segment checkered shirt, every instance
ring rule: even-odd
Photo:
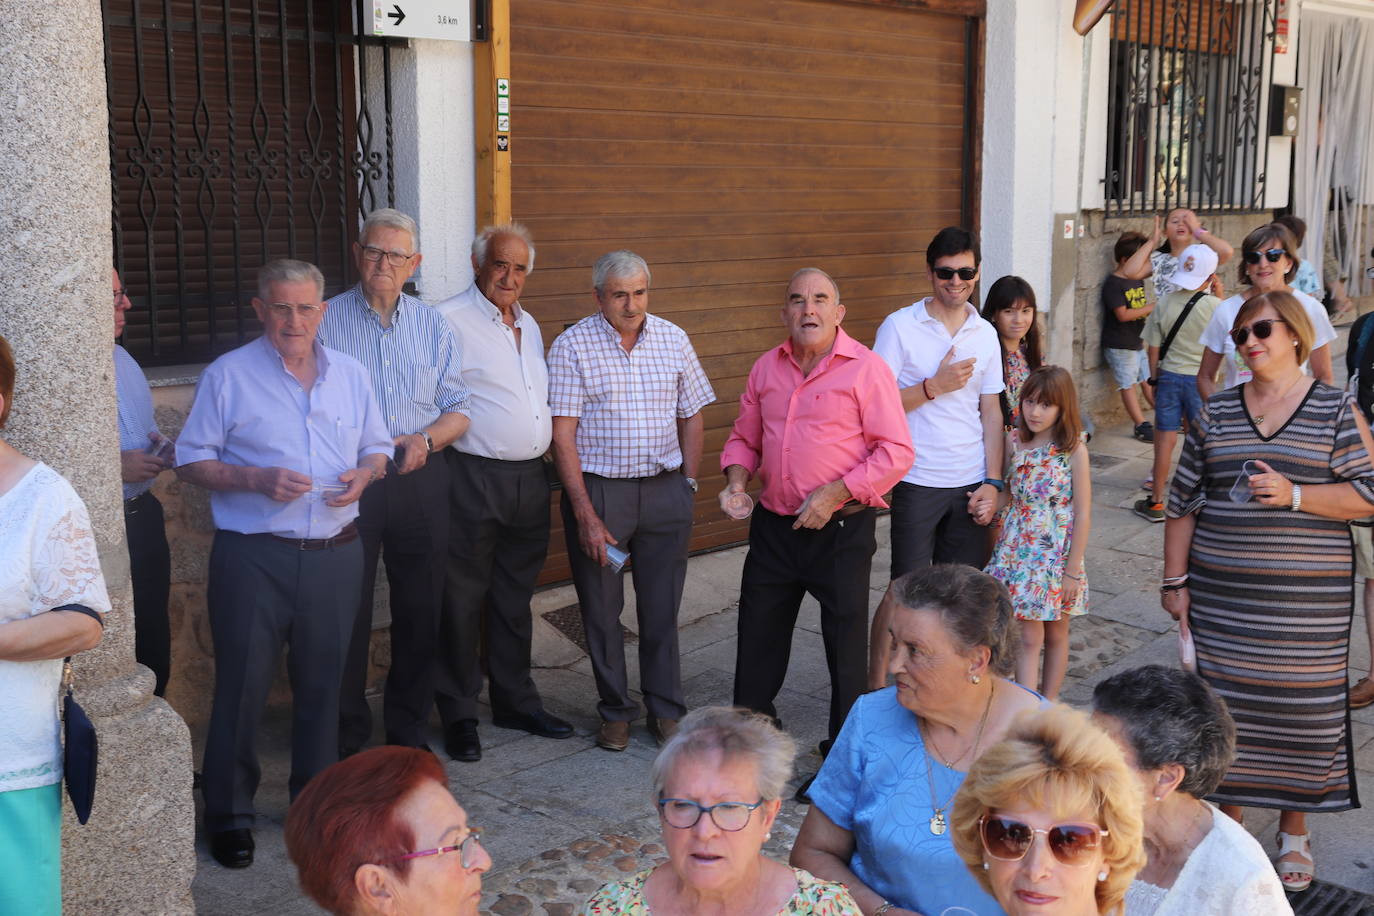
[[[583,472],[620,479],[652,476],[681,467],[682,462],[676,420],[691,417],[716,398],[686,334],[679,326],[649,313],[636,345],[627,353],[620,344],[620,335],[599,312],[566,329],[553,343],[548,355],[551,414],[557,416],[580,418],[575,439]]]

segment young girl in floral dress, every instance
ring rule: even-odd
[[[981,314],[997,331],[1002,354],[1005,389],[1000,396],[1005,428],[1009,431],[1015,428],[1019,412],[1019,402],[1022,386],[1031,372],[1041,367],[1043,359],[1041,332],[1036,318],[1037,310],[1035,294],[1029,283],[1019,276],[1007,275],[996,280],[990,288]]]
[[[1017,683],[1040,691],[1049,700],[1057,699],[1067,668],[1070,617],[1086,613],[1087,590],[1083,561],[1090,528],[1091,481],[1087,450],[1083,443],[1077,395],[1070,373],[1059,366],[1047,366],[1031,372],[1021,389],[1019,423],[1008,436],[1007,508],[1003,515],[1003,527],[987,572],[1007,585],[1019,623],[1021,642],[1016,674]],[[1044,648],[1043,673],[1039,661]]]

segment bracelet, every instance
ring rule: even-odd
[[[1161,593],[1174,592],[1182,590],[1188,587],[1185,581],[1181,583],[1169,584],[1162,585],[1160,588]]]
[[[1005,492],[1005,481],[1001,479],[989,477],[987,477],[983,480],[983,484],[990,485],[1000,493]]]
[[[1205,228],[1200,226],[1192,232],[1194,237],[1200,239],[1204,234],[1208,234],[1208,230]]]
[[[1291,511],[1299,511],[1300,509],[1302,500],[1301,495],[1301,486],[1295,482],[1292,486],[1292,498],[1290,507]]]
[[[1062,576],[1069,578],[1079,581],[1081,580],[1081,576],[1065,572]]]
[[[894,904],[888,901],[884,901],[879,907],[874,910],[871,916],[879,916],[894,908]]]
[[[929,391],[927,385],[929,379],[922,379],[921,385],[922,391],[928,401],[934,401],[934,396]],[[882,912],[881,910],[877,912]]]
[[[1180,575],[1171,577],[1167,576],[1162,579],[1164,584],[1178,583],[1182,583],[1187,581],[1189,577],[1187,573]]]

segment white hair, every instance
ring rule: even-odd
[[[471,250],[478,268],[484,267],[490,254],[491,243],[498,237],[508,236],[520,239],[526,246],[528,251],[527,272],[533,272],[535,261],[535,246],[528,228],[519,223],[512,222],[487,226],[474,238]]]
[[[616,250],[599,257],[593,268],[593,288],[599,294],[603,292],[607,281],[613,278],[628,278],[643,274],[647,286],[651,279],[649,267],[643,258],[629,250]]]
[[[316,266],[304,261],[289,259],[278,259],[265,264],[258,270],[257,277],[258,297],[264,301],[270,299],[269,292],[273,284],[312,281],[317,289],[317,298],[322,299],[325,282],[324,276]]]
[[[416,221],[407,214],[392,208],[381,208],[371,212],[365,219],[359,236],[360,240],[366,239],[371,229],[381,227],[391,228],[407,232],[410,236],[412,241],[412,255],[419,247],[418,227]]]
[[[816,274],[822,277],[830,283],[834,291],[836,304],[841,301],[837,283],[828,273],[821,269],[816,267],[803,267],[795,272],[789,280],[788,288],[800,277],[806,274]]]
[[[757,790],[764,801],[780,798],[793,769],[796,745],[792,738],[780,731],[767,716],[741,708],[715,706],[700,708],[689,713],[681,721],[678,730],[657,755],[651,770],[655,798],[661,798],[666,783],[674,768],[707,755],[719,753],[726,760],[743,760],[754,764]]]

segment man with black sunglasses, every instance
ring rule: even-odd
[[[1004,387],[998,334],[970,302],[979,275],[980,253],[977,237],[963,228],[946,226],[931,240],[926,252],[932,295],[888,316],[878,330],[874,350],[887,362],[897,379],[915,452],[915,463],[892,493],[892,578],[934,563],[960,563],[980,568],[987,562],[990,546],[986,528],[1002,488],[1003,422],[999,396]],[[887,644],[886,616],[880,608],[873,625],[871,680],[881,685]]]

